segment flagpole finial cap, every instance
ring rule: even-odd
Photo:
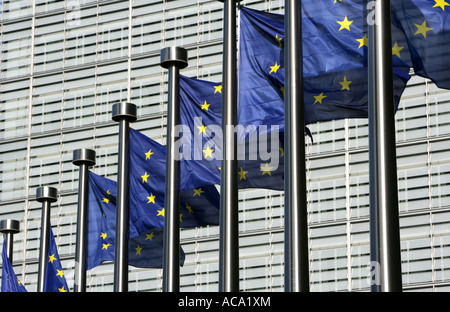
[[[160,65],[165,68],[169,68],[172,64],[173,65],[181,69],[187,67],[188,65],[188,57],[187,50],[181,47],[167,47],[161,50],[160,58],[161,62]]]
[[[95,165],[96,161],[95,160],[96,156],[96,152],[94,150],[90,149],[82,148],[83,149],[78,149],[73,151],[73,159],[72,163],[75,165],[79,166],[83,164],[85,164],[89,166],[91,166]]]
[[[17,220],[10,219],[6,219],[1,221],[0,222],[0,232],[3,233],[10,233],[14,234],[19,232],[20,230],[20,222]]]
[[[120,102],[122,103],[117,103],[113,105],[112,112],[112,119],[115,121],[119,121],[123,119],[126,119],[131,122],[135,121],[137,118],[137,108],[135,104],[126,102]]]
[[[45,186],[43,187],[39,187],[36,191],[36,199],[38,202],[42,202],[46,201],[51,202],[56,202],[57,200],[57,189],[52,187]]]

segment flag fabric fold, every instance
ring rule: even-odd
[[[135,236],[134,232],[139,233],[149,228],[160,227],[164,227],[164,208],[166,164],[166,148],[160,144],[134,129],[130,129],[130,208],[130,221],[132,225],[130,232],[131,237]],[[211,183],[204,184],[189,188],[181,187],[183,180],[181,180],[180,187],[180,228],[189,228],[210,225],[218,225],[219,220],[220,196],[215,186]],[[180,163],[180,171],[184,172]]]
[[[367,118],[368,113],[367,30],[367,20],[366,1],[326,1],[322,6],[313,1],[302,1],[303,83],[304,87],[305,124],[347,118]],[[242,121],[251,124],[279,124],[281,132],[284,128],[284,15],[262,12],[242,7],[240,29],[239,98],[239,112]],[[395,108],[397,108],[402,93],[409,79],[408,50],[404,34],[394,24],[393,29],[393,51]]]
[[[107,261],[114,261],[115,247],[116,199],[117,182],[107,178],[102,177],[92,172],[89,172],[89,196],[88,251],[87,270],[91,269]],[[129,264],[136,267],[145,268],[162,268],[163,254],[163,228],[159,227],[149,228],[139,234],[130,219],[130,233],[132,228],[134,228],[133,238],[130,234],[129,247]],[[180,251],[180,265],[183,265],[185,258],[182,248]],[[130,214],[134,209],[130,206]]]
[[[6,241],[4,241],[2,251],[2,274],[1,291],[4,292],[27,292],[27,291],[23,284],[19,280],[15,274],[11,263],[7,255],[6,248]]]
[[[165,213],[164,203],[165,191],[166,148],[160,144],[134,129],[130,129],[129,198],[130,207],[129,212],[130,223],[129,228],[129,264],[136,267],[157,268],[162,268],[163,244],[163,233]],[[88,269],[95,267],[105,261],[113,261],[114,257],[116,210],[117,182],[89,172],[89,244]],[[209,225],[218,225],[219,219],[220,196],[214,184],[207,184],[194,188],[180,191],[180,228],[190,228]],[[182,249],[180,247],[180,265],[183,265],[185,257]]]
[[[393,23],[401,27],[406,36],[407,44],[411,57],[409,65],[414,68],[414,72],[420,76],[431,79],[439,88],[450,89],[450,77],[448,73],[450,69],[450,47],[449,43],[450,37],[450,19],[448,15],[450,11],[450,4],[446,1],[403,0],[392,0],[391,3]]]
[[[222,151],[222,116],[221,112],[222,84],[201,80],[193,79],[180,75],[180,123],[182,126],[183,135],[181,139],[182,147],[182,159],[180,163],[180,188],[181,190],[194,188],[206,184],[220,184],[220,174]]]
[[[49,242],[47,264],[44,280],[44,292],[68,292],[69,290],[64,274],[59,256],[55,239],[51,228],[50,226],[49,233]]]
[[[187,189],[211,183],[220,184],[220,172],[222,156],[222,116],[221,111],[222,107],[221,84],[180,75],[180,122],[184,126],[182,139],[183,149],[183,156],[180,164],[181,178],[180,184],[182,188]],[[275,131],[270,136],[265,129],[259,128],[260,125],[255,125],[243,122],[238,114],[238,124],[236,128],[236,138],[238,142],[238,172],[239,188],[263,188],[277,190],[284,190],[283,133]]]

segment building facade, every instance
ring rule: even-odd
[[[186,76],[220,83],[222,67],[223,3],[215,0],[131,1],[98,0],[6,0],[1,3],[0,166],[0,219],[20,219],[21,231],[14,236],[14,271],[29,291],[36,291],[41,217],[41,204],[36,201],[36,189],[42,185],[58,188],[59,198],[51,207],[51,222],[67,282],[72,291],[73,283],[77,212],[78,167],[72,165],[72,151],[79,148],[92,148],[97,152],[96,165],[91,169],[98,174],[117,180],[118,124],[110,118],[113,104],[124,100],[138,106],[138,120],[130,126],[165,145],[166,123],[167,71],[159,65],[161,48],[180,45],[188,50],[189,66],[180,72]],[[404,93],[396,116],[398,180],[403,280],[404,291],[450,291],[450,91],[440,89],[425,79],[413,75]],[[309,233],[310,282],[312,291],[369,291],[369,192],[368,123],[363,118],[325,122],[309,125],[315,141],[306,144]],[[284,207],[283,192],[253,189],[240,191],[240,290],[245,291],[284,291]],[[218,291],[219,231],[218,226],[181,230],[181,243],[187,257],[180,276],[181,291]],[[162,270],[129,268],[129,291],[162,291]],[[87,272],[88,292],[113,291],[113,263],[106,263]],[[283,14],[284,0],[244,0],[241,6]]]

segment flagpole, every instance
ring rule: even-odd
[[[223,65],[222,94],[222,129],[224,130],[223,141],[223,157],[221,169],[220,204],[220,216],[219,220],[220,232],[219,242],[220,246],[219,251],[219,291],[224,292],[239,292],[239,221],[238,217],[239,209],[238,195],[237,144],[234,129],[237,122],[237,87],[236,70],[237,66],[236,45],[236,3],[241,0],[220,0],[224,5]]]
[[[305,142],[304,134],[305,130],[303,92],[303,77],[301,18],[301,1],[295,0],[285,0],[285,7],[285,124],[285,217],[285,292],[309,292],[309,258],[307,216],[306,175]]]
[[[86,264],[87,258],[86,253],[87,245],[87,229],[88,203],[89,189],[88,191],[89,166],[95,165],[95,160],[96,154],[94,150],[88,149],[78,149],[73,151],[73,164],[79,167],[78,201],[77,224],[76,250],[75,255],[75,269],[74,292],[86,292]]]
[[[40,246],[39,257],[38,285],[37,292],[44,292],[45,275],[46,271],[49,244],[50,230],[50,217],[51,203],[56,202],[57,200],[57,192],[56,188],[44,186],[37,189],[36,194],[36,200],[42,203],[41,226]]]
[[[128,272],[129,232],[129,132],[130,128],[129,124],[137,119],[137,110],[135,104],[124,102],[113,104],[112,113],[112,119],[119,123],[119,146],[117,196],[116,230],[115,249],[114,274],[114,292],[128,292]]]
[[[368,96],[369,142],[369,220],[370,260],[369,266],[370,286],[372,292],[380,292],[379,272],[378,235],[378,219],[376,206],[378,208],[377,181],[377,152],[375,147],[376,129],[375,125],[376,119],[375,115],[376,111],[374,103],[376,103],[375,85],[370,81],[375,81],[374,69],[375,67],[375,54],[369,51],[368,56],[368,61],[369,75],[373,75],[368,80]],[[368,29],[369,45],[368,43],[369,48],[374,46],[374,40],[369,39],[375,37],[374,27],[369,26]]]
[[[370,287],[372,292],[380,292],[379,272],[378,237],[377,233],[378,231],[377,211],[376,207],[378,207],[377,200],[377,159],[376,151],[371,142],[376,136],[375,131],[375,127],[373,126],[373,122],[369,122],[369,142],[370,146],[369,150],[369,219],[370,261],[369,265]],[[374,105],[369,105],[369,118],[375,114],[374,109]],[[374,90],[370,89],[374,87],[369,84],[369,85],[369,97],[374,95]],[[371,36],[371,32],[369,28],[368,36]],[[375,98],[371,100],[375,102]],[[373,60],[369,60],[370,63]]]
[[[20,222],[17,220],[9,219],[5,219],[0,222],[0,231],[4,236],[4,240],[6,244],[6,248],[7,254],[12,265],[13,261],[13,242],[14,244],[13,236],[20,231]]]
[[[393,81],[392,48],[390,22],[390,0],[375,0],[375,23],[369,26],[369,91],[373,93],[369,95],[369,148],[375,152],[370,153],[372,162],[369,167],[377,168],[369,172],[377,176],[370,178],[370,182],[376,184],[370,186],[371,196],[377,197],[369,202],[378,204],[371,208],[371,216],[376,214],[376,218],[369,221],[377,224],[371,226],[371,230],[376,231],[371,236],[371,243],[377,244],[377,254],[380,270],[380,291],[385,292],[395,292],[402,291],[402,280],[398,200],[397,172],[396,155],[396,141]]]
[[[163,291],[168,292],[179,292],[180,241],[180,222],[179,218],[180,200],[179,196],[180,182],[180,151],[175,149],[176,139],[176,128],[180,123],[179,70],[188,66],[187,50],[180,47],[169,47],[161,50],[160,58],[162,67],[168,69],[168,98],[167,113],[168,117],[167,126],[167,142],[165,190],[165,200],[164,204],[165,208],[164,231],[163,252]]]

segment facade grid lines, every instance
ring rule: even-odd
[[[21,220],[21,232],[14,236],[14,269],[29,291],[35,291],[37,280],[40,216],[40,206],[35,200],[35,189],[46,184],[59,189],[59,199],[52,207],[51,221],[68,284],[73,285],[77,199],[78,171],[71,163],[72,151],[83,146],[97,151],[96,173],[115,179],[117,167],[117,124],[111,120],[111,105],[122,100],[138,105],[138,120],[131,126],[161,143],[165,143],[166,123],[167,77],[159,65],[159,50],[166,46],[181,45],[188,50],[189,66],[180,73],[192,77],[220,82],[222,66],[222,4],[216,0],[134,1],[89,0],[65,1],[8,0],[1,3],[0,166],[0,217]],[[429,81],[413,76],[405,91],[396,116],[399,198],[403,278],[405,291],[450,291],[450,91],[439,89]],[[331,121],[310,125],[315,142],[307,141],[306,151],[309,224],[311,291],[368,291],[369,238],[368,135],[367,119]],[[240,191],[240,288],[244,291],[283,291],[283,192],[257,189]],[[181,230],[182,246],[186,254],[186,263],[181,269],[181,291],[218,291],[218,227]],[[162,291],[162,271],[157,269],[139,269],[130,267],[130,291]],[[112,291],[114,265],[106,263],[88,272],[88,291]],[[283,14],[283,0],[245,0],[240,5]]]

